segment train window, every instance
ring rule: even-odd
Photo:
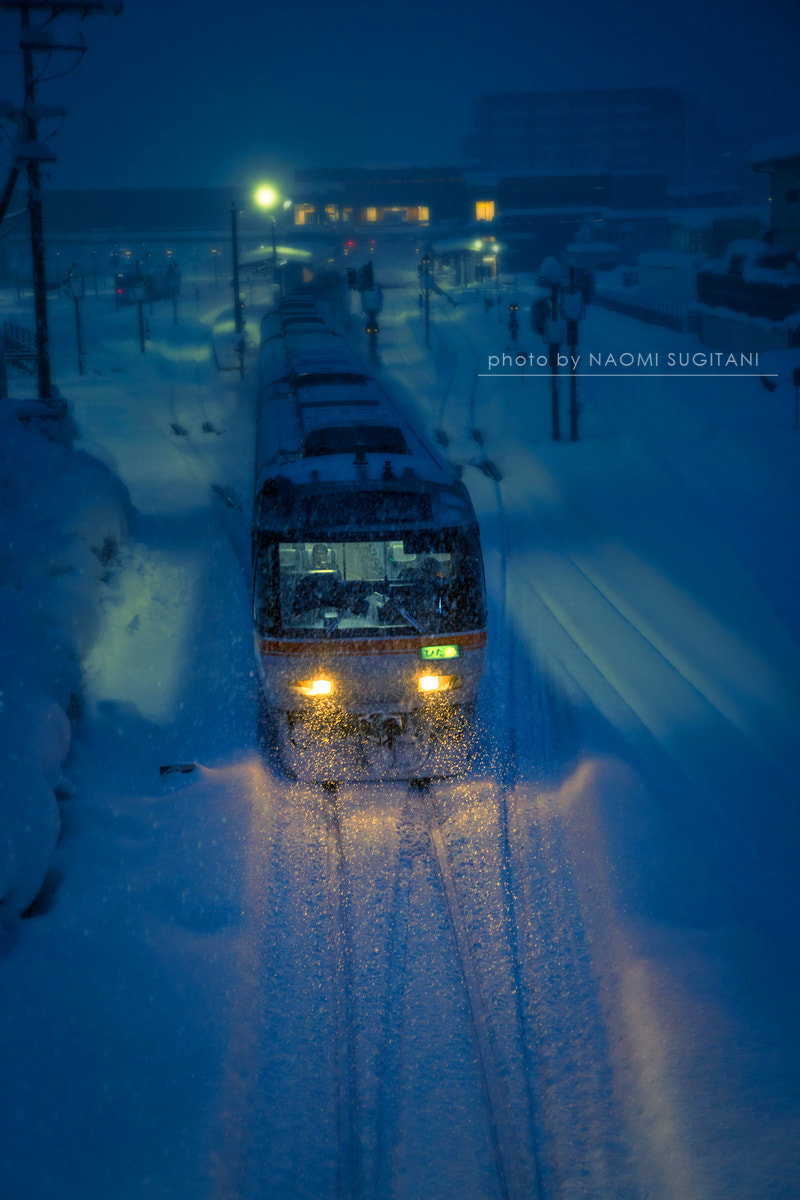
[[[482,570],[477,537],[455,529],[403,537],[338,540],[322,539],[278,543],[276,555],[262,554],[263,566],[256,576],[256,592],[262,595],[256,602],[257,621],[291,636],[363,636],[373,632],[384,636],[409,632],[442,633],[480,627],[486,622]]]
[[[376,493],[362,493],[338,492],[322,495],[301,496],[298,515],[303,528],[319,528],[357,525],[376,529],[389,527],[396,522],[411,522],[420,523],[433,520],[431,498],[428,494],[388,491]]]
[[[306,435],[304,445],[304,455],[311,457],[325,455],[355,453],[358,445],[362,444],[365,453],[396,454],[408,453],[408,448],[401,431],[397,428],[379,425],[354,424],[350,423],[344,426],[330,426],[310,430]]]

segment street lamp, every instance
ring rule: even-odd
[[[271,209],[276,205],[279,198],[277,191],[270,185],[259,185],[255,192],[255,199],[260,208]]]
[[[237,231],[238,209],[236,201],[231,202],[231,230],[233,275],[232,284],[234,295],[234,324],[237,337],[242,334],[244,326],[241,297],[239,287],[238,230]]]
[[[285,199],[281,202],[280,196],[276,189],[268,184],[262,184],[257,187],[254,193],[255,203],[268,214],[272,223],[272,248],[273,284],[278,280],[278,266],[276,232],[276,219],[275,210],[279,203],[284,210],[290,209],[292,203],[290,199]],[[281,294],[283,294],[283,280],[281,276]]]
[[[499,321],[502,321],[502,312],[500,270],[500,257],[501,247],[496,241],[491,244],[491,253],[493,256],[493,267],[495,275],[495,280],[497,296],[498,316]]]

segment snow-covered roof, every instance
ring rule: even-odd
[[[790,159],[800,158],[800,132],[789,135],[760,144],[750,150],[749,161],[755,167]]]
[[[640,266],[647,266],[677,269],[696,268],[709,257],[703,253],[691,253],[672,251],[652,251],[639,254],[637,261]]]
[[[613,170],[607,168],[575,167],[567,168],[548,167],[544,168],[497,169],[484,171],[467,171],[463,174],[468,185],[495,185],[507,180],[559,177],[570,178],[588,177],[603,178],[610,176],[616,177],[639,177],[644,176],[663,177],[665,172],[657,169]]]
[[[573,255],[586,255],[584,256],[607,254],[619,254],[620,248],[618,244],[607,242],[589,242],[574,242],[569,244],[566,248],[567,252]]]

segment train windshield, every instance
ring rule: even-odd
[[[343,541],[341,533],[332,538],[308,538],[302,541],[263,540],[257,564],[254,597],[256,623],[271,634],[292,637],[345,637],[451,633],[484,627],[485,607],[482,567],[477,532],[461,530],[436,531],[385,537],[358,535]]]

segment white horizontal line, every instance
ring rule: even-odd
[[[706,372],[686,373],[677,371],[664,373],[632,373],[628,372],[614,373],[590,372],[579,372],[571,373],[577,377],[611,378],[620,377],[635,378],[633,377],[654,378],[658,377],[679,378],[703,377],[708,378],[779,378],[778,374],[748,373],[734,373],[710,374]],[[496,372],[478,373],[478,377],[499,378],[503,377],[516,378],[526,373],[522,370],[511,373],[500,373]],[[552,372],[528,372],[530,377],[552,378]],[[562,370],[556,374],[560,378],[571,374]]]

